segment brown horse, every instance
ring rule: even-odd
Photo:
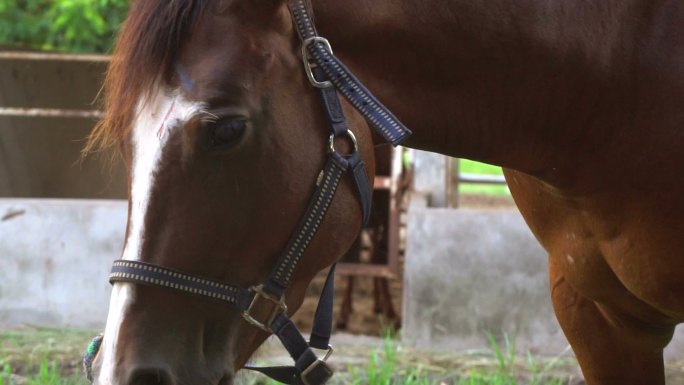
[[[548,1],[544,0],[440,0],[420,1],[312,0],[320,35],[329,39],[339,57],[415,132],[408,146],[504,166],[512,193],[529,226],[549,253],[551,294],[556,314],[590,385],[664,384],[662,352],[678,323],[684,321],[684,183],[676,171],[684,162],[684,112],[684,4],[669,0]],[[135,2],[122,33],[107,82],[107,116],[92,140],[121,145],[130,173],[130,213],[123,258],[147,261],[243,286],[261,283],[303,210],[324,157],[321,107],[300,66],[299,41],[284,0],[147,0]],[[104,340],[94,366],[95,384],[231,384],[231,378],[268,334],[246,324],[238,312],[183,293],[122,283],[115,285]],[[348,181],[344,181],[325,220],[297,270],[286,298],[290,309],[297,309],[310,278],[345,252],[353,240],[360,225],[358,204]],[[365,159],[370,160],[372,150],[368,129],[357,119],[353,124]]]

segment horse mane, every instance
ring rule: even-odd
[[[144,103],[163,84],[169,84],[174,72],[174,64],[177,59],[181,44],[191,31],[191,27],[206,7],[208,0],[138,0],[132,2],[128,17],[122,26],[104,82],[102,96],[103,117],[97,124],[89,136],[84,149],[85,153],[111,148],[122,143],[132,129],[132,125],[139,103]]]

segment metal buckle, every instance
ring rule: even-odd
[[[355,136],[351,130],[347,130],[345,134],[349,137],[353,144],[354,150],[354,152],[357,152],[359,148],[357,140]],[[334,144],[335,135],[331,134],[329,138],[329,153],[335,153],[336,151]]]
[[[302,58],[306,74],[309,80],[314,87],[321,88],[328,88],[334,85],[329,81],[320,82],[316,80],[313,74],[308,50],[308,46],[315,43],[320,43],[324,45],[332,56],[333,52],[331,46],[328,40],[322,37],[318,36],[314,36],[304,40],[302,46]]]
[[[326,352],[322,361],[327,362],[327,361],[332,354],[334,353],[334,347],[333,349],[332,345],[328,344],[328,346],[326,350]],[[311,347],[312,349],[321,350],[325,350],[323,349],[319,349]],[[309,341],[307,341],[307,344],[309,344]]]
[[[323,359],[318,359],[311,364],[303,371],[302,370],[301,378],[303,385],[321,385],[319,384],[312,384],[308,381],[307,376],[322,364],[327,364],[327,361],[334,352],[334,348],[329,344]],[[329,375],[323,383],[327,382],[333,375],[332,371],[330,371]],[[318,350],[323,350],[321,349],[315,349]]]
[[[250,324],[261,329],[261,330],[272,333],[270,325],[272,325],[278,315],[287,312],[287,306],[285,302],[284,297],[278,298],[266,292],[263,285],[258,285],[250,288],[255,294],[248,308],[244,311],[242,313],[243,318]],[[275,305],[266,322],[261,322],[253,317],[251,313],[256,303],[257,303],[260,297]]]
[[[327,364],[325,360],[317,359],[302,372],[300,378],[303,385],[321,385],[327,383],[333,375],[333,372]],[[317,369],[322,365],[324,365],[324,370],[326,370],[323,377],[321,382],[311,383],[308,378],[308,375],[312,373],[312,372]]]

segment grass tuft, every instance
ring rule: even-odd
[[[17,385],[21,384],[26,385],[87,385],[87,381],[80,376],[64,376],[59,367],[57,361],[50,361],[44,360],[39,363],[36,373],[25,377],[21,377],[14,375],[11,365],[7,363],[3,363],[0,375],[0,385]]]
[[[331,381],[331,385],[526,385],[568,385],[568,375],[565,370],[570,366],[576,367],[575,363],[562,358],[565,352],[553,360],[542,360],[529,354],[519,357],[516,353],[516,340],[505,334],[495,336],[489,333],[485,335],[489,343],[489,351],[457,355],[415,350],[400,344],[391,329],[385,329],[381,346],[369,350],[356,350],[353,357],[364,357],[363,364],[351,364],[341,369]],[[0,385],[86,385],[87,381],[81,373],[79,362],[82,350],[93,333],[73,331],[60,333],[52,330],[30,330],[25,333],[4,333],[5,339],[0,338]],[[246,375],[235,384],[248,385],[276,385],[277,383],[262,376]]]
[[[400,361],[400,346],[390,332],[384,334],[383,348],[371,352],[367,368],[351,368],[352,380],[346,383],[357,385],[565,385],[569,379],[549,374],[554,364],[548,364],[540,367],[529,353],[524,361],[530,366],[528,369],[532,377],[528,380],[522,379],[520,375],[520,360],[517,356],[515,339],[511,339],[507,334],[503,333],[503,339],[501,343],[490,333],[485,334],[490,345],[491,353],[497,364],[493,369],[472,369],[467,373],[461,375],[428,370],[419,362],[409,365]]]

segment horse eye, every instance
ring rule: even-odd
[[[242,119],[231,118],[229,119],[221,119],[211,124],[210,144],[212,148],[225,148],[237,144],[237,143],[245,132],[247,124],[246,120]]]

